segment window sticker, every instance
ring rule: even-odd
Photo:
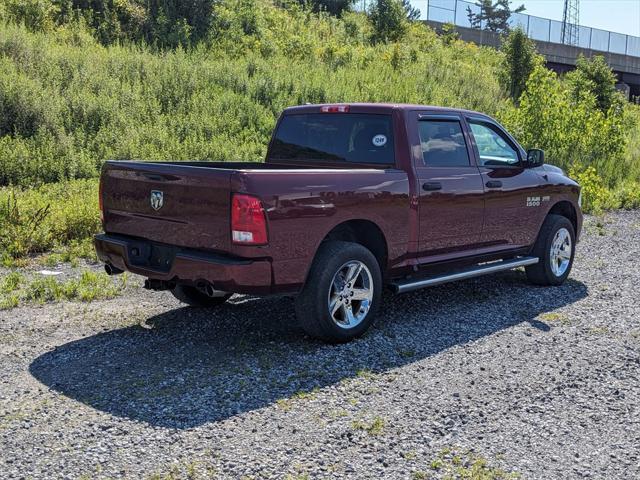
[[[381,134],[376,134],[372,139],[372,144],[377,147],[381,147],[385,145],[387,142],[387,138],[385,135]]]

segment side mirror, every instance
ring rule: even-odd
[[[533,168],[541,166],[544,164],[544,151],[540,149],[530,149],[527,153],[526,168]]]

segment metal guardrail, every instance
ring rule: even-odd
[[[636,57],[640,57],[640,37],[639,37],[583,26],[578,26],[578,47],[600,51]],[[420,10],[420,19],[444,23],[451,23],[461,27],[472,28],[468,15],[468,8],[474,13],[480,13],[480,8],[476,3],[463,0],[411,0],[411,4]],[[514,28],[520,26],[530,38],[535,40],[559,44],[563,43],[561,39],[562,31],[562,22],[521,13],[513,13],[508,23]],[[356,9],[365,10],[374,0],[356,0]]]

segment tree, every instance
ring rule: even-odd
[[[459,39],[459,34],[456,29],[456,24],[449,22],[442,25],[440,34],[442,42],[446,45],[450,45],[454,42]]]
[[[510,29],[508,21],[513,13],[520,13],[526,9],[523,4],[511,11],[510,0],[496,0],[495,2],[491,0],[481,0],[475,3],[480,9],[480,13],[475,13],[467,6],[467,14],[472,28],[482,28],[482,23],[485,22],[485,29],[497,33],[507,33]]]
[[[341,16],[343,12],[348,11],[351,7],[355,0],[298,0],[301,4],[310,5],[313,11],[325,11],[330,14],[336,16]]]
[[[37,0],[4,0],[0,2],[0,20],[10,20],[17,23],[22,23],[29,29],[33,31],[47,31],[52,29],[55,25],[56,19],[59,15],[59,8],[50,2],[45,2]]]
[[[406,16],[409,21],[414,21],[419,19],[420,17],[420,10],[413,6],[412,5],[409,0],[402,0],[403,7],[406,13]]]
[[[616,77],[602,55],[597,55],[590,59],[580,56],[577,61],[577,69],[567,74],[567,78],[570,84],[575,99],[579,99],[586,94],[591,94],[595,96],[597,108],[607,114],[612,107],[621,106],[623,101],[620,94],[615,87],[617,81]]]
[[[369,18],[373,27],[372,41],[375,43],[381,42],[398,41],[403,37],[407,29],[407,21],[406,12],[401,0],[376,0],[369,12]]]
[[[142,40],[160,47],[175,47],[179,45],[194,44],[208,36],[214,19],[215,7],[220,0],[191,0],[187,2],[178,0],[51,0],[59,9],[61,19],[70,19],[81,16],[93,30],[98,40],[104,44],[111,44],[119,41]]]
[[[504,59],[503,80],[511,96],[517,103],[526,86],[526,83],[534,69],[536,62],[536,51],[534,42],[528,38],[521,28],[517,28],[512,30],[503,42],[502,49],[505,55]]]

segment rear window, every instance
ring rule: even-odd
[[[460,122],[456,121],[434,120],[424,120],[419,122],[419,131],[424,162],[426,166],[443,167],[470,166],[468,153]]]
[[[394,164],[394,144],[391,115],[343,113],[319,113],[317,114],[304,114],[286,115],[280,123],[274,137],[268,157],[269,160],[290,160],[315,162],[341,162],[379,164]]]

